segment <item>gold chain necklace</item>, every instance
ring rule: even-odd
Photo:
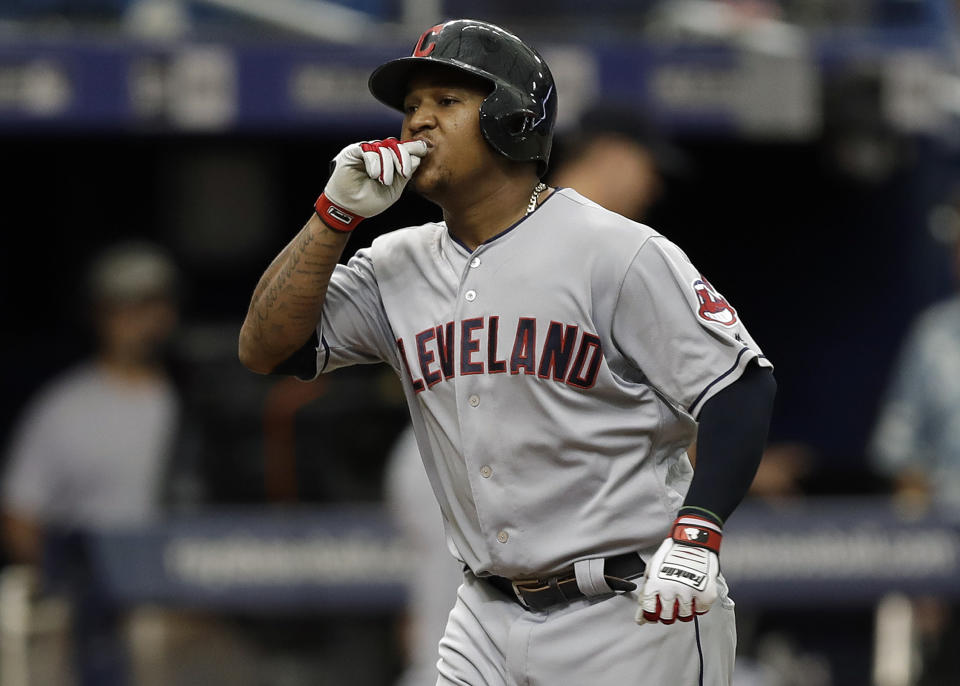
[[[547,187],[543,182],[539,182],[532,192],[526,213],[528,215],[536,209],[538,200],[540,195]]]

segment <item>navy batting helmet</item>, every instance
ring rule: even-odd
[[[390,61],[377,68],[369,79],[370,92],[382,102],[402,112],[408,83],[413,72],[425,63],[440,64],[483,78],[493,89],[480,106],[480,128],[485,138],[493,148],[514,161],[538,161],[538,175],[543,176],[547,169],[557,111],[557,97],[553,77],[547,65],[540,55],[514,35],[495,25],[480,21],[461,19],[439,24],[427,30],[420,38],[411,56]]]

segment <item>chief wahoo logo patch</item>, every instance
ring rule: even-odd
[[[700,302],[698,314],[703,320],[727,326],[731,326],[737,322],[736,312],[729,304],[712,286],[701,274],[700,279],[695,280],[692,285]]]

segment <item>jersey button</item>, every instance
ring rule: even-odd
[[[480,258],[479,257],[475,257],[471,260],[470,265],[470,267],[475,269],[476,268],[480,266],[481,262]]]
[[[488,465],[484,465],[479,469],[480,473],[483,478],[489,478],[492,474],[492,468]]]
[[[480,399],[479,396],[475,395],[471,395],[468,400],[469,404],[473,407],[477,407],[480,403]]]
[[[468,290],[465,294],[465,300],[469,302],[473,302],[476,299],[477,295],[476,291],[472,290]]]
[[[497,535],[497,540],[501,543],[506,543],[509,537],[508,533],[505,531],[501,530]]]

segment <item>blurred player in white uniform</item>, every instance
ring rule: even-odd
[[[912,324],[892,373],[869,446],[873,467],[891,481],[896,496],[914,507],[932,505],[948,512],[960,512],[960,382],[960,294],[959,290],[950,297],[933,304],[918,315]],[[922,685],[948,683],[956,680],[956,660],[952,651],[960,635],[960,606],[936,597],[922,597],[912,600],[922,644]],[[956,187],[946,202],[934,209],[931,224],[936,238],[944,243],[950,254],[957,286],[960,287],[960,187]]]
[[[408,601],[402,629],[402,648],[406,666],[396,686],[415,686],[435,683],[438,647],[451,609],[456,599],[456,592],[463,580],[463,568],[447,548],[442,517],[425,472],[412,427],[407,427],[395,442],[389,458],[385,478],[385,497],[387,509],[399,532],[414,564],[407,581]]]
[[[891,379],[870,444],[870,451],[876,471],[892,479],[899,494],[955,508],[960,507],[960,382],[960,295],[960,289],[953,296],[931,305],[916,318],[907,337]],[[937,209],[940,231],[938,237],[946,243],[952,258],[956,282],[960,287],[960,188],[949,203]]]
[[[162,475],[175,440],[180,400],[161,363],[161,351],[177,324],[176,273],[173,263],[157,246],[135,242],[112,247],[91,266],[88,285],[91,310],[97,342],[97,354],[48,384],[27,407],[11,441],[3,487],[4,535],[10,554],[19,561],[39,562],[43,531],[50,526],[63,530],[141,524],[153,518],[159,510]]]
[[[7,552],[16,562],[47,565],[72,592],[74,604],[74,637],[81,685],[110,683],[120,686],[128,680],[126,647],[121,634],[121,613],[103,603],[89,575],[82,546],[72,535],[100,529],[143,525],[159,514],[166,471],[178,435],[180,400],[162,362],[162,352],[177,323],[176,270],[170,258],[155,245],[131,241],[108,249],[91,265],[86,292],[97,345],[96,354],[53,380],[28,404],[13,434],[2,487],[3,533]],[[56,566],[42,558],[52,549],[58,558]]]

